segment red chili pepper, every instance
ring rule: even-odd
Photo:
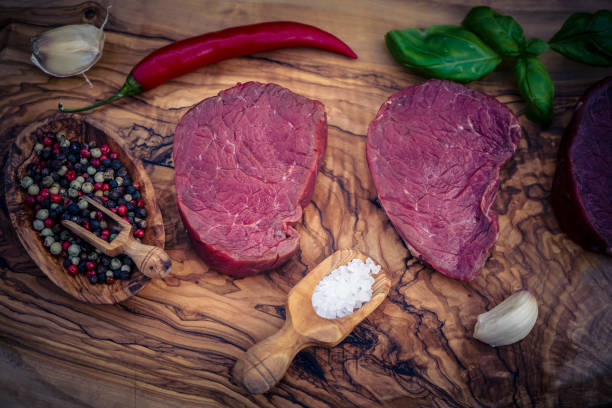
[[[78,112],[94,108],[117,100],[123,97],[138,94],[156,87],[174,78],[190,72],[200,67],[230,58],[243,56],[259,52],[292,47],[309,47],[322,49],[347,56],[351,58],[357,58],[356,54],[342,41],[330,33],[309,25],[293,22],[269,22],[230,28],[189,38],[165,46],[148,55],[133,68],[122,87],[114,96],[83,108],[67,109],[60,103],[59,110],[63,112]]]

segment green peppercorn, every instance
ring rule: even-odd
[[[28,187],[28,194],[34,196],[38,195],[40,191],[39,185],[33,184]]]
[[[56,210],[61,206],[57,203],[51,203],[50,205],[50,209],[52,210]]]
[[[35,152],[38,153],[42,152],[42,151],[44,148],[43,144],[39,143],[36,143],[34,147]]]
[[[120,268],[122,264],[122,263],[120,259],[115,257],[111,259],[110,267],[112,270],[116,270]]]
[[[50,247],[55,241],[55,239],[51,236],[46,236],[44,240],[44,246],[46,247]]]
[[[108,227],[108,223],[103,219],[101,220],[100,221],[100,228],[103,229],[107,229]]]
[[[79,245],[75,244],[71,244],[73,245],[70,245],[67,252],[72,257],[77,257],[80,253],[81,249]]]
[[[106,276],[108,277],[112,277],[114,275],[113,272],[114,271],[108,270],[106,272]]]
[[[82,192],[87,194],[92,192],[94,188],[93,184],[89,182],[85,182],[81,187]]]
[[[122,185],[124,180],[123,177],[119,176],[115,178],[115,181],[119,187],[120,186]]]
[[[82,182],[81,184],[78,180],[73,180],[70,184],[70,188],[77,190],[80,190],[82,186]]]
[[[95,147],[97,148],[92,148],[90,151],[91,155],[93,158],[97,158],[101,157],[102,154],[100,148],[99,148]]]
[[[81,260],[80,257],[76,256],[78,257],[73,257],[71,258],[71,262],[73,265],[77,265],[79,264]]]
[[[36,214],[36,218],[43,221],[48,218],[49,218],[49,212],[48,210],[43,208],[43,209],[38,210]]]
[[[53,255],[57,255],[61,253],[62,251],[62,245],[58,242],[53,242],[50,247],[50,251]]]
[[[91,166],[90,165],[87,169],[87,173],[91,176],[94,176],[96,174],[97,170],[95,167]]]
[[[33,222],[33,227],[36,231],[40,231],[45,228],[44,222],[43,221],[39,219],[35,219]]]
[[[120,269],[122,271],[120,272],[125,272],[129,273],[131,271],[131,267],[128,265],[122,265]]]
[[[125,201],[130,202],[133,198],[132,199],[132,195],[129,194],[125,194],[124,197],[123,197]]]
[[[103,174],[104,180],[112,180],[114,177],[114,171],[111,169],[107,169]]]
[[[83,184],[85,182],[85,178],[82,176],[78,176],[75,180],[79,182],[81,184]]]
[[[78,190],[77,190],[73,188],[69,188],[68,192],[68,196],[71,198],[77,198],[78,196]]]
[[[79,162],[82,166],[87,166],[89,163],[88,159],[86,158],[81,158]]]
[[[105,194],[102,193],[105,193],[101,190],[96,190],[94,194],[96,195],[94,196],[101,197]]]
[[[56,137],[59,139],[65,139],[66,137],[66,133],[63,131],[59,131],[58,133],[57,131]]]
[[[42,180],[42,185],[45,187],[50,187],[53,183],[54,181],[53,177],[49,176],[44,176]]]
[[[96,211],[91,211],[89,216],[92,220],[96,219]]]
[[[42,228],[44,229],[40,232],[40,236],[42,237],[53,236],[53,233],[51,229],[49,228]]]
[[[71,236],[70,232],[67,230],[63,229],[60,233],[60,239],[63,241],[67,241]]]
[[[77,206],[78,204],[79,209],[84,210],[88,208],[89,204],[86,200],[81,199],[78,203]]]
[[[117,236],[119,234],[110,234],[109,238],[109,242],[113,241]]]
[[[93,261],[97,261],[99,258],[99,254],[95,252],[92,252],[88,254],[88,260]]]
[[[22,178],[21,183],[22,188],[27,189],[33,184],[33,180],[31,177],[27,176],[26,176]]]
[[[49,189],[49,193],[52,194],[59,194],[60,190],[60,188],[59,184],[53,184]]]
[[[57,174],[60,176],[64,176],[66,173],[68,169],[67,168],[65,165],[63,165],[57,170]]]
[[[94,176],[94,181],[97,182],[103,182],[104,180],[104,173],[102,172],[97,172]]]
[[[65,148],[65,147],[69,147],[70,145],[70,141],[66,139],[60,141],[60,147]]]

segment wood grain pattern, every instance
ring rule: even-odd
[[[178,406],[244,407],[585,406],[612,401],[612,311],[611,258],[583,251],[560,231],[548,201],[561,133],[569,121],[576,101],[589,85],[611,73],[611,69],[586,67],[547,51],[542,57],[556,86],[554,123],[546,130],[528,121],[514,80],[512,63],[504,62],[493,74],[468,86],[496,97],[518,114],[525,136],[513,158],[502,169],[496,210],[500,215],[500,235],[494,253],[479,276],[471,283],[454,281],[419,264],[406,249],[379,205],[365,160],[366,126],[390,94],[424,79],[397,65],[385,49],[383,36],[389,29],[458,23],[476,1],[457,3],[422,1],[254,1],[218,2],[138,0],[113,4],[103,57],[89,73],[94,89],[79,78],[59,79],[47,77],[29,63],[29,38],[53,25],[82,22],[101,23],[107,1],[81,3],[65,0],[41,7],[38,1],[6,0],[0,8],[0,96],[0,151],[5,164],[7,148],[25,125],[55,113],[58,100],[75,107],[110,95],[118,88],[133,65],[148,52],[173,40],[234,25],[274,20],[295,20],[324,28],[343,39],[360,55],[356,62],[318,50],[296,49],[268,52],[211,65],[137,97],[129,98],[86,115],[120,134],[132,152],[142,160],[158,194],[173,271],[167,279],[151,281],[139,294],[117,305],[86,305],[64,294],[36,268],[9,227],[6,207],[0,213],[0,402],[7,406]],[[174,128],[182,114],[199,101],[241,81],[274,82],[325,104],[329,123],[328,146],[312,199],[297,227],[301,235],[301,253],[282,268],[266,274],[237,280],[212,271],[194,254],[176,208],[171,153]],[[231,367],[246,349],[277,331],[284,323],[286,294],[311,269],[335,250],[348,247],[357,248],[382,263],[392,283],[388,298],[338,346],[329,349],[317,347],[299,353],[281,382],[265,395],[251,396],[231,380]],[[493,349],[470,337],[477,316],[520,288],[528,288],[539,300],[540,316],[532,333],[519,344]],[[550,38],[570,13],[610,7],[604,0],[579,2],[491,1],[492,7],[519,20],[528,37]]]
[[[28,208],[24,203],[27,193],[18,185],[26,173],[26,166],[37,158],[33,148],[37,141],[47,133],[64,132],[69,140],[94,142],[99,146],[106,143],[116,153],[135,183],[141,183],[141,192],[147,211],[147,228],[142,241],[163,249],[165,238],[163,220],[157,204],[153,186],[141,163],[132,156],[119,137],[111,132],[105,132],[103,125],[91,120],[83,119],[77,115],[58,114],[30,124],[23,129],[13,141],[4,170],[4,193],[8,215],[19,240],[26,251],[42,271],[57,285],[67,293],[84,302],[97,303],[113,303],[120,302],[137,293],[148,283],[150,276],[143,274],[142,269],[133,272],[130,281],[118,281],[112,285],[91,285],[85,275],[79,274],[74,277],[68,274],[63,266],[60,258],[51,255],[31,225],[34,215],[33,210]]]

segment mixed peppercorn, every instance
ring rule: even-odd
[[[103,240],[110,242],[120,233],[106,221],[102,212],[90,207],[86,200],[80,199],[84,195],[98,199],[108,208],[122,217],[133,225],[135,238],[141,239],[144,235],[147,214],[140,191],[140,185],[132,182],[127,170],[118,159],[118,155],[105,144],[98,147],[95,143],[83,143],[68,140],[64,132],[45,134],[33,147],[37,158],[26,166],[26,174],[21,180],[21,187],[27,191],[26,204],[34,209],[35,217],[31,224],[42,239],[45,247],[55,256],[60,257],[68,273],[72,275],[83,274],[87,276],[90,283],[113,283],[116,279],[129,280],[132,270],[132,260],[126,255],[108,257],[62,227],[61,220],[70,220],[90,231]]]

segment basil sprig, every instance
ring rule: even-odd
[[[522,56],[517,59],[515,67],[515,77],[518,85],[519,91],[526,103],[526,108],[525,115],[531,120],[540,124],[547,125],[551,123],[553,116],[553,110],[554,86],[549,74],[544,65],[537,56]]]
[[[403,65],[429,77],[449,79],[459,82],[469,82],[482,77],[492,72],[501,61],[501,57],[489,47],[473,33],[460,27],[443,25],[441,26],[432,26],[422,30],[417,29],[393,30],[387,33],[385,37],[387,46],[393,57]]]
[[[526,42],[524,36],[522,27],[510,16],[505,16],[496,12],[489,7],[479,6],[471,9],[462,22],[462,26],[476,34],[485,42],[501,55],[509,57],[516,57],[522,54],[522,50]]]
[[[579,62],[591,65],[602,66],[612,66],[612,12],[608,10],[601,10],[594,13],[574,13],[568,18],[562,27],[549,41],[550,47],[567,58]]]
[[[576,13],[570,16],[558,33],[548,42],[535,38],[526,40],[521,26],[510,16],[501,15],[489,7],[479,6],[471,9],[462,22],[463,28],[454,26],[434,26],[424,29],[393,30],[386,34],[386,44],[394,58],[404,65],[426,76],[453,80],[460,82],[470,82],[491,73],[500,62],[502,56],[516,58],[515,75],[520,93],[526,103],[526,115],[530,120],[546,125],[552,121],[553,111],[554,86],[549,74],[538,56],[546,51],[549,47],[568,58],[591,65],[612,66],[612,12],[603,9],[595,13]]]

